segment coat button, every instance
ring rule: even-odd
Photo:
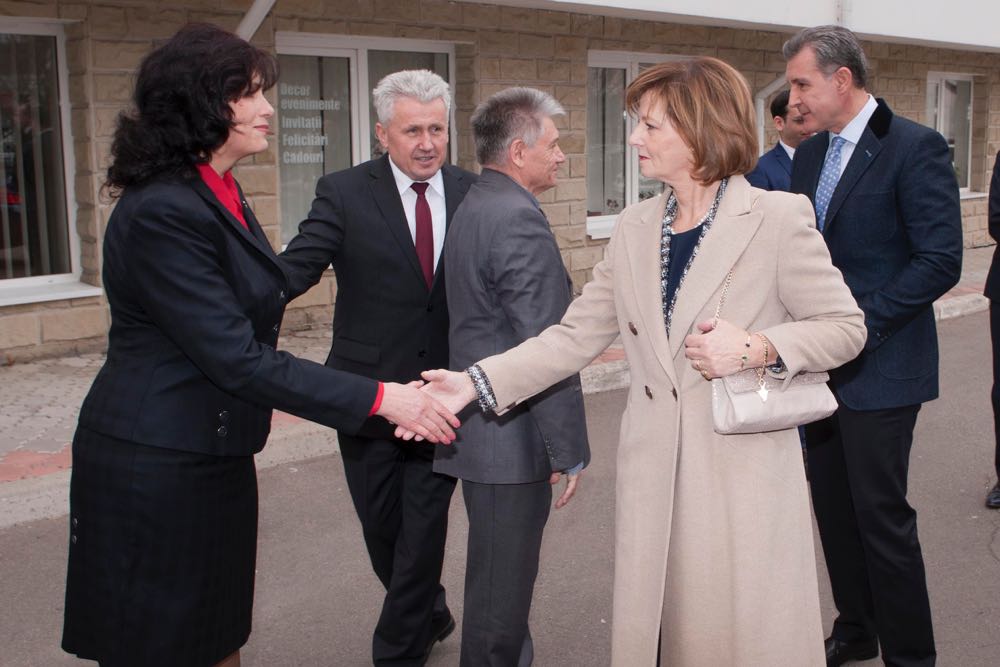
[[[653,394],[650,388],[649,388],[648,385],[644,386],[645,392],[648,398],[651,399],[653,398]]]
[[[220,422],[225,423],[229,422],[230,415],[229,411],[225,410],[221,410],[218,415]]]
[[[280,290],[282,291],[279,291],[279,298],[282,302],[286,300],[286,293],[284,290]]]
[[[217,435],[220,437],[226,437],[228,434],[228,430],[226,426],[220,426],[217,430]]]
[[[279,333],[280,329],[280,325],[279,324],[275,324],[274,326],[273,324],[272,330],[275,334]]]
[[[637,335],[638,331],[636,327],[632,321],[628,322],[628,327],[630,331],[633,335]]]
[[[678,396],[676,388],[672,388],[671,391],[674,400],[677,400]]]
[[[71,541],[74,545],[75,544],[78,542],[78,538],[77,535],[73,534],[72,536],[71,534]]]
[[[75,517],[74,517],[71,522],[73,527],[75,528],[78,527],[79,523],[78,519]]]

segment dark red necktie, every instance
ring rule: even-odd
[[[429,288],[432,286],[434,271],[434,244],[432,218],[429,205],[424,193],[428,187],[428,182],[413,182],[410,187],[417,193],[417,200],[415,210],[415,250],[426,282]]]

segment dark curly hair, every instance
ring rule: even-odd
[[[207,162],[212,152],[224,144],[233,125],[232,111],[229,103],[273,86],[277,78],[277,64],[274,57],[235,35],[211,24],[189,24],[144,58],[137,75],[132,109],[119,114],[111,148],[112,162],[104,185],[113,198],[119,196],[125,188],[143,183],[157,176],[189,177],[195,173],[195,165]]]

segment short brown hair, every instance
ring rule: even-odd
[[[734,174],[743,174],[752,170],[756,164],[758,151],[754,107],[748,83],[735,68],[718,59],[707,56],[658,64],[642,72],[628,87],[626,93],[626,107],[633,115],[637,114],[641,99],[648,93],[663,107],[671,123],[693,153],[694,169],[692,176],[706,185]]]

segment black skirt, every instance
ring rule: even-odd
[[[212,666],[244,645],[251,629],[257,530],[257,484],[253,457],[212,456],[135,444],[79,428],[74,438],[70,502],[70,543],[62,649],[105,666]]]

